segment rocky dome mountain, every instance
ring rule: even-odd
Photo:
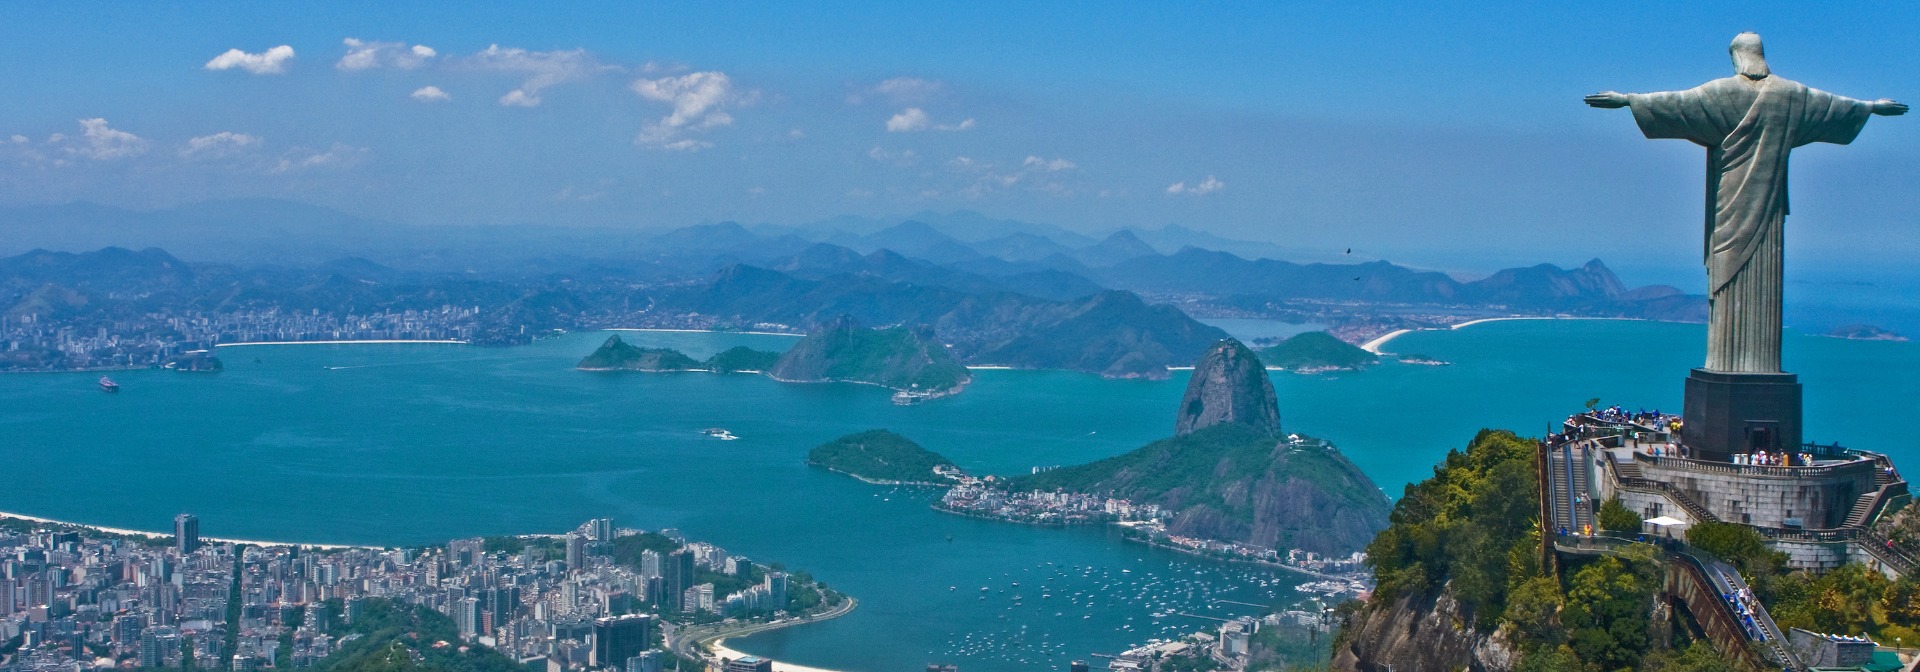
[[[1116,496],[1138,503],[1156,504],[1175,513],[1167,531],[1176,535],[1235,541],[1276,549],[1297,548],[1324,554],[1341,555],[1362,549],[1387,523],[1390,504],[1383,492],[1329,442],[1282,437],[1274,389],[1256,355],[1235,339],[1217,341],[1198,361],[1189,388],[1177,412],[1177,435],[1105,460],[1013,478],[1009,486],[1016,490],[1055,490]]]
[[[1236,423],[1245,425],[1265,435],[1276,436],[1282,432],[1275,391],[1260,359],[1253,351],[1237,340],[1229,338],[1218,342],[1204,354],[1194,368],[1176,417],[1175,436],[1185,436],[1199,430],[1225,423]]]

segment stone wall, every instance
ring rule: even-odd
[[[1809,529],[1828,529],[1841,527],[1858,498],[1875,490],[1875,464],[1869,460],[1859,460],[1830,467],[1774,468],[1711,464],[1669,458],[1650,461],[1637,461],[1645,478],[1670,484],[1722,520],[1764,527],[1788,527],[1788,518],[1800,519],[1800,526]]]

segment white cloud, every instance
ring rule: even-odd
[[[890,117],[886,123],[886,130],[890,132],[912,132],[930,129],[941,131],[965,131],[974,128],[976,121],[972,118],[968,118],[958,123],[950,124],[933,124],[930,116],[922,108],[910,107]]]
[[[319,168],[344,168],[356,164],[371,152],[366,148],[350,146],[335,142],[329,149],[322,151],[303,148],[298,148],[284,156],[270,172],[283,173]]]
[[[277,74],[284,74],[288,69],[289,62],[295,58],[295,52],[290,45],[279,45],[257,54],[248,53],[236,48],[223,53],[208,61],[203,67],[208,70],[220,71],[238,68],[256,75]]]
[[[917,163],[919,156],[911,149],[896,151],[889,150],[875,145],[867,154],[871,159],[884,163],[888,163],[900,166],[908,166]]]
[[[908,108],[890,117],[886,123],[886,130],[890,132],[910,132],[923,130],[929,125],[929,116],[921,108]]]
[[[1048,172],[1057,172],[1076,168],[1077,164],[1063,158],[1055,158],[1051,160],[1045,160],[1038,156],[1029,155],[1023,162],[1023,167]]]
[[[257,136],[227,131],[189,139],[185,148],[180,152],[181,156],[217,156],[260,144],[262,140]]]
[[[417,101],[426,102],[442,102],[451,100],[451,96],[437,86],[428,85],[417,89],[410,94],[411,98]]]
[[[663,149],[687,151],[710,147],[710,143],[680,139],[683,134],[730,125],[734,118],[723,108],[736,99],[731,80],[726,74],[716,71],[705,71],[652,79],[637,79],[630,88],[644,99],[670,105],[672,109],[668,115],[643,127],[635,139],[635,144],[656,146]]]
[[[857,105],[865,103],[869,98],[878,99],[897,105],[908,105],[922,103],[932,99],[944,90],[944,84],[936,80],[929,80],[910,77],[898,77],[884,81],[849,95],[847,100],[849,104]]]
[[[111,128],[103,117],[79,120],[84,133],[76,139],[77,144],[63,147],[68,154],[83,158],[98,160],[110,160],[137,156],[146,152],[149,142],[131,133]],[[53,143],[63,143],[69,138],[56,133],[48,142]]]
[[[415,45],[409,48],[404,42],[391,42],[369,41],[349,37],[342,40],[348,51],[336,64],[336,68],[348,71],[355,71],[387,67],[402,69],[413,69],[424,65],[438,54],[435,50],[424,45]]]
[[[503,48],[495,44],[468,59],[469,64],[480,69],[522,74],[526,77],[519,87],[500,97],[500,105],[530,107],[539,105],[542,101],[541,92],[549,87],[586,78],[600,71],[614,69],[604,65],[583,49],[559,51],[532,51],[516,48]]]
[[[1208,175],[1203,181],[1190,186],[1184,181],[1173,183],[1167,187],[1166,193],[1170,195],[1177,195],[1184,194],[1196,196],[1204,196],[1224,189],[1227,185],[1212,175]]]
[[[15,134],[10,137],[11,142],[18,144],[23,144],[29,142],[29,140],[25,135]]]
[[[712,143],[693,139],[684,139],[660,145],[660,148],[669,151],[679,151],[692,152],[712,147]]]

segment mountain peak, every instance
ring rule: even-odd
[[[1181,403],[1176,422],[1176,435],[1183,436],[1211,426],[1228,423],[1244,424],[1268,435],[1280,435],[1281,423],[1274,387],[1257,355],[1238,340],[1227,338],[1217,343],[1204,354],[1196,364]]]

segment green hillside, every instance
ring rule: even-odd
[[[928,392],[959,389],[972,379],[968,370],[954,359],[944,346],[935,340],[929,330],[904,327],[869,329],[859,326],[852,318],[843,317],[828,322],[804,338],[780,358],[767,373],[780,380],[817,382],[832,381],[866,382],[896,389]]]
[[[1296,335],[1259,353],[1262,360],[1269,366],[1292,370],[1357,369],[1375,364],[1378,359],[1376,355],[1339,339],[1324,331],[1314,331]]]
[[[1387,523],[1388,500],[1361,471],[1330,445],[1312,441],[1294,445],[1246,425],[1226,422],[1183,436],[1160,440],[1124,454],[1096,462],[1012,478],[1010,490],[1059,490],[1121,497],[1137,503],[1155,503],[1176,513],[1169,530],[1180,535],[1240,541],[1272,548],[1299,548],[1325,553],[1346,553],[1362,549]]]
[[[680,371],[703,368],[701,363],[673,349],[640,347],[627,344],[616,334],[610,336],[601,346],[578,363],[577,368],[587,370]]]
[[[780,353],[755,350],[744,346],[737,346],[716,354],[707,360],[704,367],[711,371],[725,373],[748,371],[763,372],[770,369],[780,357]]]
[[[855,476],[864,480],[933,483],[940,481],[932,472],[936,466],[952,466],[952,462],[943,456],[923,448],[909,439],[884,429],[876,429],[842,437],[816,447],[809,452],[808,464]]]

